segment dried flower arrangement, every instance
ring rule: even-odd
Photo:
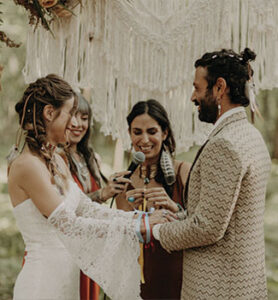
[[[50,30],[49,24],[53,19],[57,18],[67,18],[73,15],[72,9],[78,5],[81,4],[82,0],[14,0],[15,3],[24,7],[30,14],[29,19],[29,24],[37,26],[40,22],[45,29]]]

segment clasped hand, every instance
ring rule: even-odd
[[[178,219],[177,218],[176,215],[172,212],[168,210],[162,209],[158,210],[156,210],[151,214],[149,218],[149,222],[150,228],[157,224],[161,224],[174,221]],[[141,221],[140,228],[141,233],[144,239],[145,239],[146,231],[146,226],[145,226],[143,221]]]
[[[147,207],[149,211],[151,207],[154,207],[155,209],[159,209],[163,208],[169,210],[173,212],[178,212],[178,207],[174,201],[170,198],[163,187],[154,187],[146,189],[142,188],[136,188],[132,190],[130,190],[126,192],[126,199],[128,202],[133,208],[134,209],[138,209],[143,202],[144,197],[147,201]],[[133,202],[128,201],[128,198],[134,198]]]

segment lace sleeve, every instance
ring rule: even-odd
[[[134,214],[134,212],[126,212],[122,210],[115,209],[111,209],[107,206],[94,202],[92,202],[90,198],[80,190],[79,191],[80,200],[76,211],[76,215],[88,218],[88,217],[92,217],[95,219],[100,219],[115,218],[113,217],[119,218],[123,218],[126,220],[127,218],[131,218]]]
[[[48,218],[48,222],[54,226],[57,230],[58,235],[78,266],[87,275],[99,284],[111,299],[140,299],[140,268],[138,263],[139,251],[139,243],[135,233],[135,221],[131,218],[113,218],[105,219],[102,213],[102,220],[91,217],[77,216],[63,201]]]

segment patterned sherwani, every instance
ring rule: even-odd
[[[240,299],[259,300],[267,299],[265,268],[264,235],[264,229],[263,225],[266,185],[271,163],[265,144],[259,132],[248,122],[245,111],[240,111],[229,116],[218,124],[211,134],[208,141],[195,164],[191,172],[188,190],[188,216],[185,220],[161,225],[159,232],[161,245],[168,251],[184,249],[182,299],[191,300],[199,299],[206,300],[221,299],[242,300]]]

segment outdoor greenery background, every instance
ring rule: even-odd
[[[12,299],[12,291],[15,279],[21,267],[22,259],[24,251],[24,244],[16,226],[8,196],[5,157],[14,141],[16,132],[18,125],[18,121],[14,111],[14,103],[19,100],[25,87],[23,77],[21,72],[24,65],[25,57],[26,32],[28,27],[28,19],[24,9],[18,7],[11,1],[6,0],[0,7],[0,9],[3,13],[2,17],[4,24],[0,26],[0,30],[4,30],[14,41],[23,43],[19,49],[11,48],[7,48],[4,44],[0,44],[0,65],[4,66],[3,76],[1,80],[2,90],[0,93],[0,299],[4,300],[8,299]],[[271,174],[268,185],[266,201],[265,222],[266,260],[269,297],[270,300],[278,299],[278,237],[277,233],[278,225],[278,120],[278,88],[271,91],[261,91],[259,95],[258,100],[264,120],[257,120],[256,125],[262,133],[265,139],[273,161]],[[113,154],[115,143],[110,137],[105,137],[100,133],[98,124],[94,124],[93,133],[93,145],[96,150],[101,156],[103,161],[107,166],[111,166],[113,162]],[[198,147],[194,147],[189,152],[178,155],[178,159],[192,161]]]

